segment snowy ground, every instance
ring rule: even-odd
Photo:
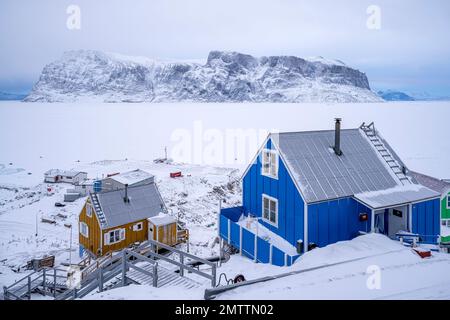
[[[78,260],[78,215],[84,203],[85,198],[69,203],[63,208],[54,207],[54,202],[63,202],[63,195],[66,189],[72,186],[68,184],[54,184],[55,193],[48,196],[47,189],[48,184],[40,183],[36,186],[24,187],[26,186],[5,187],[11,185],[12,175],[0,176],[0,190],[3,190],[0,205],[0,286],[7,285],[24,276],[26,271],[15,272],[31,258],[49,254],[55,255],[57,263],[69,262],[70,230],[64,224],[73,224],[72,255],[72,263]],[[237,169],[220,168],[194,165],[172,164],[155,164],[151,161],[116,160],[118,161],[102,161],[86,164],[80,163],[74,168],[88,172],[88,177],[101,177],[109,173],[129,171],[138,168],[148,171],[156,176],[156,181],[170,214],[185,222],[190,230],[190,252],[205,257],[218,255],[218,247],[212,247],[217,232],[216,225],[219,199],[224,199],[231,206],[239,203],[241,193]],[[15,173],[17,181],[32,181],[25,171]],[[184,177],[173,179],[168,176],[172,171],[182,171]],[[49,224],[41,222],[42,217],[56,220],[56,224]],[[36,217],[38,221],[38,235],[36,238]],[[41,181],[44,173],[40,172]],[[61,218],[58,214],[66,216]]]
[[[410,168],[441,178],[450,178],[450,142],[447,123],[450,116],[450,103],[398,103],[331,105],[311,104],[113,104],[27,104],[15,102],[0,102],[0,286],[7,285],[24,276],[27,272],[17,270],[33,257],[45,254],[56,254],[56,263],[69,262],[70,230],[63,224],[73,224],[72,261],[76,261],[78,254],[77,217],[85,199],[80,199],[62,208],[55,207],[53,203],[62,201],[64,192],[70,185],[56,185],[54,194],[47,195],[47,184],[42,183],[44,172],[51,168],[87,170],[90,178],[100,178],[108,173],[119,172],[140,168],[156,175],[156,180],[171,213],[187,223],[191,236],[191,252],[204,257],[217,255],[219,249],[212,244],[217,232],[215,223],[219,198],[226,198],[226,207],[240,202],[240,186],[236,182],[246,164],[257,149],[267,130],[283,131],[329,129],[333,127],[333,117],[338,116],[344,118],[344,128],[356,127],[362,122],[375,121],[377,127]],[[242,273],[249,279],[305,268],[341,259],[350,259],[372,253],[378,256],[343,265],[289,277],[271,282],[238,289],[220,296],[225,299],[268,298],[364,298],[450,298],[449,255],[435,254],[432,259],[422,260],[408,250],[390,252],[399,245],[390,241],[374,241],[369,237],[366,241],[339,244],[314,251],[305,256],[291,269],[254,263],[237,255],[219,269],[229,277]],[[165,298],[202,299],[204,288],[185,292],[176,292],[148,287],[122,288],[92,296],[88,298],[137,298],[142,299]],[[227,154],[231,147],[217,139],[212,142],[210,137],[224,132],[228,129],[242,129],[257,132],[258,141],[249,139],[243,153],[237,152],[231,160],[225,161],[218,147],[211,156],[211,144],[218,143]],[[382,271],[382,290],[368,290],[365,286],[367,267],[371,264],[379,265]],[[163,155],[164,146],[168,146],[169,155],[179,164],[155,164],[150,160]],[[180,138],[194,156],[190,158],[175,151],[180,149]],[[53,218],[57,224],[38,223],[38,236],[36,237],[36,218]],[[168,173],[179,170],[183,171],[184,178],[170,179]],[[207,150],[199,157],[195,157],[199,150]],[[184,159],[188,162],[197,164],[181,164]]]
[[[434,252],[431,258],[422,259],[410,249],[381,235],[371,234],[348,241],[342,242],[314,250],[301,257],[292,267],[278,267],[262,264],[256,264],[245,258],[238,256],[234,256],[217,270],[233,277],[238,274],[242,274],[249,280],[294,271],[299,271],[319,266],[331,266],[270,281],[241,287],[218,295],[216,299],[248,300],[261,299],[265,300],[292,299],[446,299],[450,299],[450,276],[448,272],[450,265],[450,255]],[[101,293],[93,293],[85,298],[88,299],[202,299],[206,285],[201,288],[175,292],[169,289],[158,289],[148,286],[136,286],[115,289]],[[374,270],[379,270],[379,282],[373,281]],[[331,265],[340,262],[344,263],[337,265]]]
[[[88,163],[104,159],[129,159],[150,160],[163,155],[164,145],[168,147],[169,154],[175,161],[227,167],[244,167],[253,156],[265,137],[265,131],[296,131],[334,129],[333,117],[343,117],[342,128],[356,128],[363,122],[369,123],[374,121],[377,128],[411,169],[442,178],[450,178],[450,140],[448,136],[448,120],[450,116],[450,102],[405,102],[358,104],[204,104],[200,103],[146,104],[79,104],[0,102],[0,172],[9,170],[8,164],[12,162],[16,168],[30,172],[35,184],[42,179],[38,172],[53,168],[70,168],[77,165],[77,160]],[[240,129],[257,134],[258,142],[248,138],[245,149],[226,159],[234,150],[227,145],[227,129]],[[208,155],[208,145],[222,145],[216,155]],[[180,143],[184,143],[187,152],[183,155],[178,154]],[[222,134],[223,142],[218,138],[211,142],[217,132]],[[13,176],[13,182],[18,184],[22,181]],[[198,156],[199,150],[204,152]]]

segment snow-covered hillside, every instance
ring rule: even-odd
[[[9,169],[0,171],[0,286],[12,284],[15,279],[23,277],[27,272],[21,269],[31,258],[49,254],[55,255],[57,264],[69,262],[70,230],[64,224],[72,224],[72,262],[78,261],[78,215],[86,198],[79,199],[61,208],[53,206],[57,202],[63,202],[63,196],[66,190],[73,187],[68,184],[53,184],[54,193],[48,194],[47,189],[48,184],[41,182],[37,183],[35,179],[22,170],[17,170],[14,165],[8,165]],[[88,172],[90,178],[100,178],[108,173],[123,172],[139,168],[155,175],[155,179],[170,214],[186,224],[190,231],[190,252],[205,257],[218,255],[218,246],[214,246],[214,240],[217,235],[216,221],[220,198],[230,206],[240,203],[241,193],[238,170],[234,169],[182,164],[155,164],[151,161],[116,160],[118,161],[99,161],[91,163],[80,163],[74,168]],[[169,177],[172,171],[182,171],[183,177],[174,179]],[[54,224],[40,222],[43,217],[57,222]],[[42,181],[44,171],[37,171],[38,179]]]
[[[138,57],[130,57],[109,53],[82,50],[66,52],[61,59],[47,65],[43,70],[39,80],[24,101],[37,101],[54,102],[87,101],[114,102],[165,102],[188,101],[215,102],[373,102],[383,101],[370,88],[368,80],[365,74],[346,65],[340,61],[328,60],[321,57],[305,59],[292,56],[273,56],[257,58],[250,55],[234,52],[213,51],[209,53],[206,63],[161,61]]]

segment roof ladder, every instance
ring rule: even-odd
[[[91,197],[95,211],[102,227],[105,227],[106,225],[106,218],[102,210],[96,193],[90,193]]]
[[[394,174],[403,185],[412,183],[410,178],[403,172],[401,164],[395,158],[391,153],[382,140],[378,135],[373,122],[367,125],[364,123],[359,127],[364,133],[372,144],[375,149],[380,155],[382,159],[386,162],[387,166],[391,169]]]

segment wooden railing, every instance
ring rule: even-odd
[[[31,298],[31,294],[36,288],[40,287],[44,290],[49,289],[53,291],[53,296],[56,297],[56,293],[58,289],[61,289],[57,281],[62,279],[63,284],[67,279],[67,275],[66,270],[55,268],[43,268],[42,270],[33,272],[17,281],[13,285],[3,287],[4,296],[4,300],[13,299],[21,300],[25,298],[29,299]]]
[[[146,256],[151,256],[155,258],[160,259],[175,265],[179,267],[179,272],[181,276],[184,276],[184,271],[186,270],[208,279],[211,281],[211,286],[215,288],[216,280],[216,263],[207,260],[185,252],[159,242],[151,240],[146,241],[151,245],[152,250],[146,252]],[[186,258],[191,260],[211,267],[211,274],[192,267],[187,263]],[[180,261],[177,261],[166,256],[158,253],[158,248],[162,248],[170,252],[178,255]]]
[[[133,249],[123,249],[120,254],[110,253],[88,266],[83,270],[81,284],[76,288],[68,288],[66,285],[67,275],[67,271],[55,268],[51,269],[44,269],[39,272],[34,272],[21,279],[8,287],[4,286],[4,299],[22,299],[26,298],[30,299],[32,292],[39,288],[48,289],[52,292],[55,299],[70,299],[81,298],[96,289],[100,292],[104,290],[104,284],[121,274],[121,285],[124,286],[130,282],[127,276],[128,269],[132,269],[151,277],[153,282],[153,286],[158,287],[158,263],[155,259],[161,259],[179,267],[179,272],[180,276],[184,276],[185,271],[194,273],[211,281],[211,286],[215,288],[216,282],[216,263],[201,258],[156,241],[148,240],[137,247]],[[170,254],[174,254],[178,256],[178,261],[158,253],[158,247],[167,250]],[[196,262],[211,267],[210,272],[192,267],[192,262]],[[145,270],[135,264],[138,262],[146,262],[151,264],[151,270]],[[64,286],[58,285],[57,279],[64,278]],[[58,271],[64,271],[64,275],[59,274]],[[64,292],[57,294],[58,290],[63,290]]]
[[[105,267],[113,263],[119,259],[120,258],[116,257],[113,260],[113,256],[115,252],[108,252],[108,253],[101,257],[95,260],[94,263],[89,264],[86,268],[82,270],[82,281],[83,281],[88,278],[90,274],[91,274],[101,267]]]

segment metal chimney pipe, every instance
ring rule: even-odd
[[[341,121],[343,119],[339,118],[335,118],[335,140],[334,151],[336,155],[341,156],[342,154],[340,142],[342,141],[340,141]]]
[[[124,202],[127,203],[129,202],[128,195],[128,184],[125,184],[125,191]]]

